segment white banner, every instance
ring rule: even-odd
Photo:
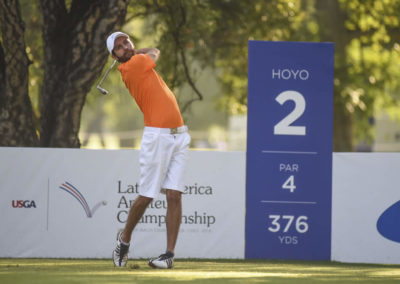
[[[397,184],[399,175],[400,163],[400,153],[336,153],[333,157],[333,201],[332,234],[332,260],[348,262],[400,264],[400,190]]]
[[[117,232],[124,227],[130,205],[137,196],[139,175],[138,158],[138,150],[117,150],[113,151],[70,149],[16,148],[0,148],[0,257],[43,257],[110,258],[115,244]],[[181,258],[244,258],[245,178],[245,153],[238,152],[190,151],[185,184],[186,189],[183,198],[183,217],[175,254]],[[166,242],[165,223],[166,201],[164,195],[160,194],[159,199],[153,201],[134,232],[130,252],[130,258],[143,258],[154,257],[165,251]]]
[[[138,150],[99,150],[20,148],[0,148],[0,257],[109,258],[115,245],[117,231],[123,228],[130,204],[138,194]],[[400,191],[397,187],[398,170],[400,166],[400,154],[388,153],[334,153],[333,159],[332,260],[347,262],[382,263],[400,264]],[[245,207],[245,152],[191,151],[185,180],[186,192],[183,198],[183,215],[181,228],[175,254],[181,258],[244,258]],[[153,201],[134,232],[130,258],[146,258],[156,256],[163,252],[166,244],[165,223],[166,200],[160,193],[159,199]]]

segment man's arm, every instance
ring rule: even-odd
[[[161,51],[156,48],[143,48],[141,49],[136,49],[135,52],[137,54],[148,54],[155,63],[158,59]]]

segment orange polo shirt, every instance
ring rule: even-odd
[[[132,56],[130,60],[119,65],[118,69],[121,73],[124,82],[130,93],[143,113],[145,126],[164,128],[176,128],[184,125],[183,121],[175,96],[163,80],[154,69],[156,65],[149,55],[145,54],[139,54]]]

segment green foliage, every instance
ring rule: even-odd
[[[335,44],[339,45],[345,42],[344,53],[340,54],[342,49],[338,48],[336,56],[344,58],[344,61],[336,60],[335,72],[336,76],[335,85],[347,111],[352,114],[355,127],[354,134],[356,138],[369,140],[373,137],[372,118],[384,109],[394,118],[400,119],[400,79],[400,44],[399,26],[400,20],[400,0],[338,0],[345,18],[345,22],[336,22],[335,25],[343,26],[345,35],[332,34],[339,30],[324,25],[319,20],[318,0],[278,0],[270,1],[256,0],[251,2],[234,0],[216,1],[207,0],[195,1],[132,1],[137,14],[148,21],[146,33],[159,38],[157,45],[170,56],[162,58],[161,66],[168,83],[174,87],[182,85],[187,79],[183,69],[181,51],[189,58],[200,62],[202,67],[211,66],[218,70],[223,95],[219,102],[220,108],[231,113],[245,113],[247,109],[247,40],[257,40],[320,41],[322,32],[336,40]]]
[[[355,138],[371,140],[373,136],[370,120],[384,109],[392,118],[400,120],[400,45],[400,0],[389,1],[383,0],[368,1],[354,0],[340,0],[341,7],[346,13],[347,18],[344,24],[351,36],[350,44],[346,48],[347,67],[349,78],[347,84],[339,86],[343,97],[347,99],[346,107],[349,112],[354,114],[355,119]]]
[[[287,40],[291,38],[296,38],[295,32],[300,28],[300,20],[305,16],[300,11],[301,0],[280,0],[268,1],[258,0],[250,2],[234,0],[216,1],[209,0],[193,1],[171,0],[167,1],[133,1],[132,5],[135,9],[136,13],[148,22],[144,33],[153,36],[158,36],[157,46],[167,55],[160,59],[160,70],[169,85],[174,88],[182,85],[207,66],[217,68],[223,93],[220,102],[220,108],[231,113],[241,113],[246,112],[247,98],[247,43],[249,39],[264,40]],[[185,64],[189,65],[188,60],[198,62],[200,70],[193,69],[185,70]],[[189,100],[193,98],[180,98],[181,104],[183,100]]]
[[[128,8],[127,21],[123,29],[131,35],[136,45],[140,47],[157,46],[163,53],[158,63],[158,69],[165,80],[178,96],[179,103],[185,112],[190,109],[191,102],[202,99],[202,93],[196,89],[196,83],[202,71],[209,67],[215,69],[221,87],[218,105],[221,110],[230,113],[247,113],[247,40],[297,41],[320,41],[331,37],[337,47],[343,44],[344,48],[336,48],[335,77],[336,100],[341,100],[347,111],[353,118],[355,138],[371,140],[373,136],[373,128],[370,120],[384,110],[394,119],[400,120],[400,0],[329,0],[338,1],[343,18],[337,17],[345,20],[335,22],[342,30],[325,25],[321,20],[321,5],[326,0],[256,0],[252,1],[230,0],[215,1],[211,0],[132,0]],[[133,103],[120,80],[119,72],[114,70],[103,84],[110,89],[113,97],[102,97],[94,87],[87,98],[88,107],[95,108],[100,95],[104,109],[101,113],[107,117],[106,128],[124,130],[140,127],[142,123],[140,112],[131,110]],[[29,71],[29,90],[36,118],[40,118],[39,107],[39,96],[43,75],[43,42],[41,36],[41,23],[38,1],[20,0],[23,17],[25,22],[27,54],[32,62]],[[91,124],[100,119],[98,115],[88,116]],[[193,92],[180,91],[189,82]],[[123,114],[135,111],[135,121]],[[112,64],[110,59],[105,68]],[[68,7],[72,1],[66,1]]]
[[[304,16],[299,12],[300,5],[300,1],[290,1],[282,0],[280,1],[255,1],[250,5],[243,1],[238,1],[235,11],[236,15],[231,23],[225,23],[225,8],[221,9],[222,14],[218,22],[218,26],[222,25],[223,29],[216,29],[213,34],[213,38],[211,44],[215,42],[217,45],[210,47],[217,50],[217,56],[216,67],[222,70],[220,78],[225,96],[220,105],[234,114],[247,112],[247,44],[248,40],[288,40],[296,38],[295,32],[299,27],[300,20]],[[230,31],[228,42],[224,41],[223,37],[225,33],[224,29]],[[217,46],[222,46],[221,50]]]

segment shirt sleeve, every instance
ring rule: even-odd
[[[154,68],[156,65],[155,63],[148,54],[138,54],[134,56],[127,63],[127,68],[131,70],[135,70],[135,74],[137,72],[146,72]]]

